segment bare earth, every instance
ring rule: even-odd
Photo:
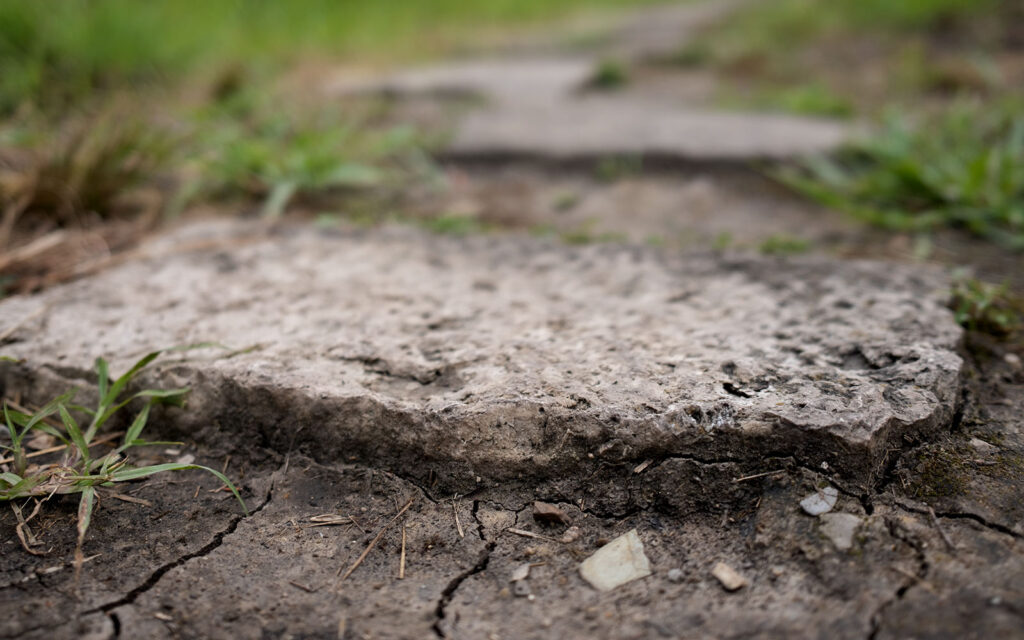
[[[967,262],[990,272],[1013,274],[1021,259],[953,237],[930,266],[911,259],[912,250],[782,192],[748,163],[834,147],[849,131],[844,125],[799,121],[777,136],[777,116],[717,114],[695,122],[696,104],[674,112],[663,101],[701,92],[673,86],[661,93],[596,96],[578,90],[594,58],[544,47],[559,65],[502,61],[517,91],[470,63],[331,89],[333,95],[383,91],[397,95],[396,111],[442,113],[453,92],[483,100],[462,119],[444,120],[455,142],[445,159],[451,208],[505,231],[463,237],[443,236],[408,227],[314,229],[241,220],[200,222],[162,233],[114,268],[38,294],[0,300],[0,331],[18,323],[0,348],[0,395],[37,404],[73,385],[95,395],[94,357],[112,357],[115,373],[151,349],[201,342],[221,344],[164,356],[139,384],[192,387],[188,408],[159,410],[148,435],[185,444],[145,449],[133,463],[171,462],[189,454],[239,481],[250,515],[208,474],[188,472],[118,487],[133,503],[104,492],[84,547],[87,563],[73,578],[76,501],[55,496],[32,525],[46,555],[30,555],[19,545],[12,511],[0,509],[0,637],[7,638],[904,638],[1024,638],[1024,349],[961,331],[948,308],[949,265]],[[608,35],[607,50],[633,60],[659,52],[713,15],[706,8],[645,13]],[[631,529],[638,535],[652,574],[602,593],[580,576],[580,562]],[[486,141],[471,152],[458,151],[477,119],[525,116],[569,133]],[[780,234],[813,241],[817,250],[802,257],[768,257],[747,251]],[[610,177],[589,163],[651,152],[662,164],[618,164]],[[599,135],[573,135],[571,124],[583,111],[600,114]],[[540,230],[613,241],[579,246],[534,236]],[[746,584],[732,591],[712,572],[723,562]],[[824,501],[835,490],[828,513],[809,515],[800,501]],[[708,128],[714,120],[744,135],[728,140]],[[644,19],[659,24],[658,37],[642,43]],[[664,122],[701,123],[698,137]],[[711,247],[727,231],[729,249]]]

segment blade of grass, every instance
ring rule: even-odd
[[[95,364],[98,375],[99,398],[104,398],[106,397],[109,384],[109,369],[107,361],[102,358],[97,358]]]
[[[230,489],[239,502],[245,514],[248,515],[248,510],[238,491],[225,474],[216,470],[202,465],[179,463],[165,463],[156,465],[120,470],[112,474],[109,478],[114,482],[121,482],[139,479],[167,471],[179,471],[193,469],[198,469],[206,471],[214,475]]]
[[[89,448],[88,444],[85,440],[78,424],[63,405],[59,405],[59,410],[60,416],[68,435],[87,469],[89,465]]]
[[[138,439],[147,421],[150,412],[151,404],[147,403],[137,416],[126,432],[123,444],[116,451],[119,453],[132,446],[132,443]]]

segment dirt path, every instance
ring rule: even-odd
[[[10,510],[0,511],[0,637],[23,638],[712,638],[1024,638],[1024,370],[1021,349],[963,333],[944,306],[948,282],[944,269],[914,261],[905,239],[883,237],[795,199],[750,166],[832,146],[847,132],[835,124],[667,107],[701,91],[658,80],[611,94],[579,92],[597,61],[610,54],[634,60],[656,53],[711,16],[704,8],[640,14],[635,23],[656,22],[660,36],[646,43],[628,23],[586,55],[549,45],[540,60],[521,56],[410,73],[342,92],[390,91],[398,114],[427,114],[434,126],[456,127],[446,159],[449,210],[507,231],[451,238],[408,228],[320,230],[232,221],[190,225],[154,240],[121,267],[32,296],[0,301],[0,318],[34,316],[1,343],[0,392],[36,403],[72,384],[90,390],[93,357],[112,356],[116,370],[151,347],[206,341],[229,345],[170,358],[144,381],[149,385],[193,387],[188,411],[161,411],[153,435],[187,443],[150,451],[154,464],[191,455],[241,481],[249,516],[207,475],[181,475],[128,485],[129,502],[105,494],[87,539],[81,579],[72,576],[75,504],[55,497],[31,527],[46,543],[44,557],[22,551]],[[600,592],[580,575],[580,562],[635,529],[652,575]],[[937,258],[1003,272],[1020,258],[1002,255],[972,262],[973,243],[953,238]],[[774,238],[810,241],[810,256],[784,258],[744,253]],[[480,102],[459,120],[434,120],[454,95]],[[734,591],[712,573],[722,562],[746,583]],[[830,508],[811,516],[800,502],[815,495]],[[896,264],[849,261],[836,254],[896,258]]]

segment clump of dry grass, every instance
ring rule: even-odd
[[[7,249],[17,224],[32,215],[40,226],[83,226],[88,219],[106,219],[119,211],[128,193],[153,180],[172,149],[166,134],[137,118],[126,118],[119,111],[110,111],[96,116],[79,119],[54,132],[33,135],[23,131],[21,136],[30,140],[0,150],[0,201],[4,209],[0,223],[0,250]]]

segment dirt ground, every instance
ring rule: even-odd
[[[85,546],[87,561],[77,582],[70,563],[74,542],[75,501],[55,499],[33,527],[48,553],[31,557],[18,545],[11,511],[1,514],[3,637],[334,638],[702,637],[955,638],[1024,637],[1024,552],[1021,543],[1024,514],[1019,496],[1024,458],[1024,374],[1009,350],[977,340],[968,344],[973,364],[962,417],[942,441],[908,445],[876,487],[841,487],[837,510],[861,518],[851,548],[842,551],[798,504],[829,472],[784,466],[772,475],[749,480],[757,498],[685,514],[655,509],[602,514],[571,495],[535,495],[522,486],[510,490],[499,487],[461,496],[440,495],[385,471],[317,459],[315,449],[284,452],[255,446],[224,453],[193,442],[183,448],[211,466],[227,465],[242,484],[251,515],[242,517],[234,500],[212,478],[195,473],[137,483],[120,491],[147,504],[104,497]],[[653,575],[602,595],[585,583],[576,569],[579,562],[610,539],[636,528],[652,566]],[[728,563],[750,582],[737,592],[726,592],[709,572],[718,561]],[[550,526],[534,519],[534,499],[558,504],[571,522]],[[346,579],[340,578],[382,530],[381,540]],[[524,562],[533,565],[524,586],[509,579]],[[311,518],[331,514],[338,523],[319,527]],[[563,538],[569,526],[579,527],[578,537]],[[391,519],[411,500],[411,506],[396,523]]]
[[[941,437],[927,441],[906,439],[873,486],[849,486],[827,469],[769,459],[754,477],[733,479],[744,490],[720,494],[711,485],[699,500],[677,499],[672,482],[662,482],[642,507],[603,510],[581,493],[536,490],[530,477],[460,495],[443,494],[444,478],[423,482],[422,468],[397,473],[327,455],[310,439],[290,444],[255,437],[241,443],[214,429],[184,434],[156,421],[149,436],[184,439],[184,446],[152,448],[152,462],[168,462],[188,454],[239,481],[249,514],[210,475],[192,471],[118,486],[119,496],[104,490],[84,547],[86,561],[77,577],[73,565],[77,501],[56,496],[31,524],[41,556],[23,550],[11,509],[0,509],[0,638],[336,638],[340,639],[673,638],[1024,638],[1024,345],[971,333],[961,347],[967,365],[960,410]],[[810,251],[837,257],[864,257],[911,262],[922,259],[911,237],[868,230],[784,192],[762,174],[747,167],[557,164],[477,159],[446,163],[445,209],[503,232],[561,235],[566,242],[648,243],[676,250],[722,242],[742,250],[758,249],[770,238],[793,237],[810,242]],[[615,537],[635,529],[650,560],[653,575],[601,593],[579,576],[578,564]],[[971,265],[979,275],[1024,289],[1022,257],[952,232],[936,236],[927,260],[946,266]],[[834,513],[848,514],[858,522],[848,545],[820,518],[805,514],[799,502],[827,482],[840,490]],[[650,491],[641,468],[620,464],[587,491],[608,496]],[[703,75],[687,85],[666,84],[653,69],[637,89],[672,99],[711,95]],[[690,487],[712,474],[705,462],[665,461]],[[728,592],[711,571],[723,562],[745,577],[746,586]],[[535,500],[555,504],[568,517],[555,525],[535,518]],[[427,210],[438,210],[437,201],[417,197]],[[512,580],[529,564],[528,578]]]

